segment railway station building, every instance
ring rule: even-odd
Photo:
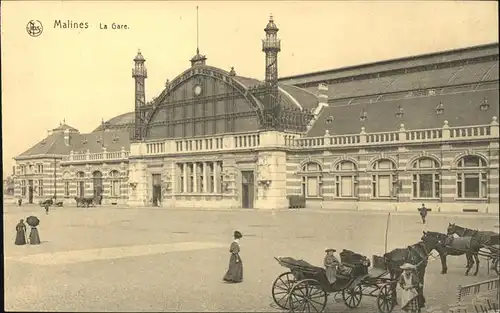
[[[198,51],[186,65],[186,70],[165,84],[164,90],[150,101],[146,101],[145,87],[147,80],[146,60],[140,51],[135,57],[132,75],[135,91],[135,109],[104,122],[91,133],[82,133],[63,122],[49,133],[46,138],[15,158],[15,196],[34,203],[55,196],[67,206],[74,205],[74,197],[95,197],[101,205],[218,208],[288,209],[290,196],[305,196],[306,208],[318,209],[415,211],[423,203],[434,211],[498,213],[499,181],[498,142],[499,52],[497,43],[287,77],[279,77],[278,65],[281,46],[278,28],[271,17],[264,31],[261,47],[265,60],[264,79],[239,76],[235,69],[222,69],[209,64],[207,57]]]

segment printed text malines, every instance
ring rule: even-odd
[[[54,28],[71,29],[88,29],[89,27],[89,23],[87,22],[76,22],[69,20],[55,20],[54,23]]]

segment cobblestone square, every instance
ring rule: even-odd
[[[384,238],[387,213],[282,211],[235,210],[231,211],[104,207],[86,209],[71,207],[55,208],[46,216],[42,208],[35,206],[6,206],[4,210],[5,310],[42,311],[260,311],[272,312],[277,311],[272,302],[271,287],[274,279],[286,269],[279,266],[273,256],[287,256],[301,258],[316,265],[322,265],[325,248],[350,249],[368,256],[384,254]],[[406,246],[419,241],[423,230],[445,231],[448,222],[454,222],[474,228],[496,230],[497,216],[430,214],[428,225],[422,225],[417,214],[391,214],[387,249]],[[447,275],[440,275],[440,261],[432,259],[426,273],[425,289],[429,308],[454,302],[456,286],[495,277],[493,273],[487,274],[486,263],[483,259],[478,277],[464,277],[465,257],[448,257],[449,271]],[[244,270],[244,282],[236,285],[224,284],[221,279],[227,268],[229,256],[228,249],[234,229],[240,230],[244,235],[241,245]],[[32,214],[42,219],[39,228],[42,244],[38,246],[14,246],[16,222]],[[351,312],[375,312],[375,299],[364,298],[360,306]],[[332,296],[326,308],[326,312],[343,312],[347,309],[343,303],[334,303]]]

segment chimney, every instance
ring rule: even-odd
[[[328,107],[328,85],[325,83],[320,83],[318,86],[318,91],[319,105],[321,105],[327,107]]]
[[[328,94],[327,96],[328,90],[328,85],[324,83],[320,83],[318,86],[318,95],[319,101],[318,105],[314,111],[314,116],[317,117],[321,112],[324,107],[328,107]]]
[[[64,132],[64,141],[66,146],[69,146],[70,144],[70,133],[69,129],[65,129]]]

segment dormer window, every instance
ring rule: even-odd
[[[326,124],[331,124],[332,123],[334,119],[333,116],[328,116],[326,120]]]
[[[88,140],[87,142],[87,139],[84,139],[82,142],[82,144],[87,144]]]
[[[484,97],[484,99],[480,106],[480,110],[483,111],[484,111],[488,110],[490,106],[486,97]]]
[[[396,117],[398,118],[402,118],[404,114],[403,109],[399,104],[398,109],[395,114]]]
[[[360,115],[360,121],[365,121],[367,117],[367,113],[363,108],[363,110]]]
[[[442,115],[444,112],[444,106],[441,100],[439,104],[435,109],[437,115]]]
[[[118,142],[119,141],[119,137],[118,136],[114,136],[112,140],[114,141],[112,142]]]

